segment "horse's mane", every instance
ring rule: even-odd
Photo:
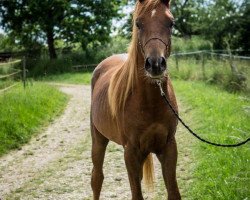
[[[111,78],[109,87],[108,92],[108,98],[112,116],[116,117],[119,111],[123,111],[125,106],[126,101],[129,95],[133,90],[134,85],[137,80],[138,71],[138,65],[137,61],[139,49],[138,48],[138,36],[135,24],[135,21],[139,15],[149,10],[151,10],[161,2],[161,0],[147,0],[141,5],[137,1],[133,16],[133,25],[132,40],[129,47],[128,52],[128,58],[124,63],[117,67]]]

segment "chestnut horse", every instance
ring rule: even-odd
[[[104,177],[102,168],[107,144],[110,140],[123,146],[124,150],[124,157],[128,174],[132,195],[132,200],[142,200],[141,179],[145,179],[148,184],[153,184],[153,166],[152,153],[155,153],[161,164],[164,180],[168,193],[168,199],[175,200],[181,199],[176,179],[177,148],[175,139],[175,135],[177,124],[177,120],[170,109],[166,107],[156,83],[158,80],[162,81],[165,93],[173,106],[177,111],[177,105],[176,100],[171,82],[167,72],[167,58],[169,57],[171,44],[171,31],[173,24],[173,17],[170,11],[169,0],[138,0],[134,13],[133,20],[133,28],[132,41],[129,49],[128,54],[114,55],[101,62],[94,71],[92,81],[91,125],[92,143],[92,157],[93,167],[91,183],[94,200],[99,200]]]

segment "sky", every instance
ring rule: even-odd
[[[3,34],[4,32],[2,28],[0,26],[0,34]]]
[[[4,32],[4,31],[1,27],[0,25],[0,34],[3,34]],[[1,17],[0,20],[1,22]]]

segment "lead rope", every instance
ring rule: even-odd
[[[173,107],[167,98],[165,93],[164,92],[162,88],[162,83],[161,81],[157,81],[157,86],[158,84],[161,94],[161,95],[164,99],[167,104],[173,112],[176,117],[187,130],[195,137],[201,141],[208,144],[219,147],[238,147],[243,145],[250,141],[250,138],[249,138],[244,141],[234,144],[220,144],[208,141],[202,138],[193,131],[192,130],[179,116],[178,114]]]

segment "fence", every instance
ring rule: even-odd
[[[229,60],[229,64],[232,71],[234,73],[238,72],[237,68],[238,67],[233,64],[233,60],[237,59],[242,60],[246,60],[250,61],[250,57],[246,56],[242,56],[232,55],[231,52],[241,52],[238,50],[234,50],[230,51],[230,54],[225,54],[224,52],[229,51],[225,50],[212,50],[214,51],[208,50],[200,50],[202,51],[184,52],[179,52],[173,53],[172,52],[171,57],[174,57],[177,71],[179,71],[179,60],[180,58],[188,56],[188,57],[193,56],[198,57],[202,62],[201,67],[204,78],[205,76],[205,67],[206,61],[205,63],[206,58],[210,57],[214,57],[216,56],[224,59],[228,59]],[[83,71],[91,71],[98,65],[96,64],[88,64],[90,65],[83,64],[85,65],[80,65],[72,66],[72,71],[76,72]]]
[[[4,66],[6,68],[5,71],[7,71],[7,73],[2,74],[2,76],[0,73],[0,80],[3,84],[3,87],[1,87],[0,92],[0,94],[9,90],[19,84],[16,81],[19,74],[19,79],[21,79],[25,88],[26,84],[26,60],[24,56],[22,59],[15,60],[15,61],[0,63],[0,70],[1,68],[3,72],[5,70],[3,70]],[[16,70],[15,65],[19,63],[22,63],[22,71],[21,68]],[[9,80],[12,83],[10,84],[4,85],[4,83],[8,83]],[[12,72],[8,72],[9,70],[12,70]],[[13,84],[12,82],[13,80]]]
[[[232,55],[232,51],[228,51],[229,53],[230,54],[220,53],[216,53],[219,52],[225,52],[221,50],[208,51],[210,50],[201,50],[203,51],[186,52],[182,52],[170,54],[175,58],[176,68],[178,72],[179,70],[179,58],[187,56],[189,57],[192,56],[198,57],[202,62],[201,67],[203,75],[204,78],[205,76],[205,61],[209,56],[213,58],[214,57],[226,59],[229,61],[229,65],[233,74],[237,76],[238,74],[238,70],[236,65],[234,65],[233,60],[243,60],[250,61],[250,57],[246,56],[242,56]],[[235,50],[234,52],[236,52]]]
[[[204,51],[182,52],[175,52],[171,54],[172,59],[173,58],[171,62],[175,62],[177,71],[179,71],[181,60],[183,58],[188,58],[193,57],[198,61],[202,61],[200,62],[202,63],[197,66],[200,67],[200,75],[206,78],[207,69],[209,69],[204,65],[208,65],[207,59],[212,58],[221,58],[224,60],[228,60],[231,71],[237,75],[238,73],[237,67],[233,61],[234,59],[250,61],[250,57],[233,55],[232,54],[231,52],[235,52],[238,53],[238,51],[233,50],[227,54],[226,55],[225,50],[212,50],[214,51],[208,50],[202,50]],[[23,58],[18,60],[10,62],[2,63],[0,63],[0,73],[1,71],[1,67],[5,66],[6,65],[14,65],[18,63],[22,63],[22,66],[19,66],[19,70],[17,70],[8,74],[1,75],[1,72],[0,75],[0,81],[10,79],[19,75],[20,75],[20,78],[23,82],[24,88],[26,85],[26,61],[25,56],[16,53],[14,56],[11,53],[12,57],[18,56],[16,57]],[[84,65],[79,65],[69,66],[70,70],[68,71],[78,72],[82,71],[87,72],[92,72],[97,65],[98,64],[82,64]],[[4,88],[0,88],[0,93],[5,91],[8,90],[16,85],[16,83],[15,83]]]
[[[82,65],[78,65],[72,66],[72,71],[76,72],[83,71],[93,71],[94,69],[97,65],[98,64],[86,64]]]

